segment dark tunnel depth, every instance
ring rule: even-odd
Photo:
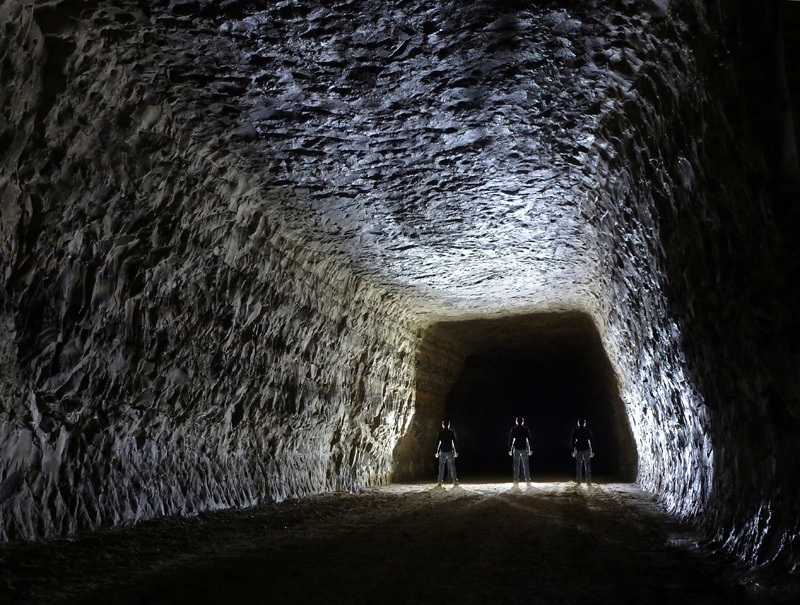
[[[458,467],[463,480],[478,476],[511,477],[511,460],[507,451],[509,433],[517,416],[524,416],[532,435],[533,449],[531,472],[533,477],[571,477],[574,473],[574,461],[571,455],[571,434],[579,417],[586,417],[594,438],[593,472],[598,479],[635,480],[636,450],[612,369],[593,322],[584,314],[565,313],[561,314],[543,314],[479,322],[472,326],[452,327],[466,335],[471,345],[460,372],[446,398],[444,411],[457,435],[459,450]]]

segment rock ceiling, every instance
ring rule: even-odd
[[[355,0],[325,3],[301,1],[271,3],[174,1],[149,8],[134,28],[122,9],[101,9],[100,34],[115,41],[129,70],[147,78],[177,119],[211,147],[237,153],[241,170],[255,174],[267,202],[311,230],[311,238],[332,244],[349,258],[357,270],[409,298],[420,311],[441,317],[571,307],[592,288],[597,257],[585,212],[594,173],[589,156],[598,122],[617,105],[642,62],[638,34],[651,16],[640,6],[610,8],[601,2],[499,2]]]

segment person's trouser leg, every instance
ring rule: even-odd
[[[455,462],[455,456],[454,452],[447,452],[446,454],[448,466],[450,477],[453,483],[457,482],[457,478]]]
[[[439,452],[439,464],[438,479],[438,483],[441,483],[443,479],[445,468],[445,463],[446,465],[445,459],[446,457],[444,452]]]
[[[584,456],[585,468],[586,478],[587,484],[592,484],[591,467],[591,452],[587,451]]]
[[[513,479],[515,483],[518,482],[519,476],[519,472],[520,460],[519,451],[515,450],[513,453]]]
[[[591,453],[590,449],[585,451],[578,451],[576,454],[576,481],[579,485],[581,481],[582,465],[585,469],[585,474],[587,483],[591,483]]]
[[[521,452],[521,458],[523,473],[526,482],[530,482],[529,461],[529,457],[527,452]]]

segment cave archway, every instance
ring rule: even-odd
[[[531,474],[541,478],[572,476],[574,469],[569,440],[577,418],[586,417],[593,432],[596,455],[593,469],[598,478],[631,481],[636,477],[637,452],[613,369],[603,348],[600,336],[590,316],[578,312],[532,314],[500,318],[438,323],[426,334],[418,363],[418,411],[415,432],[433,434],[442,418],[448,418],[457,434],[460,454],[458,464],[462,478],[510,476],[510,463],[506,447],[515,416],[524,416],[535,443]]]

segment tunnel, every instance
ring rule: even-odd
[[[240,510],[434,481],[436,436],[444,418],[456,429],[464,477],[509,480],[507,437],[515,416],[524,416],[534,439],[532,472],[554,490],[573,473],[569,439],[577,418],[586,416],[595,439],[597,480],[642,490],[669,516],[698,530],[703,540],[743,565],[795,577],[800,564],[799,475],[794,436],[800,427],[798,244],[800,240],[800,2],[725,0],[389,0],[287,0],[271,3],[254,0],[6,0],[0,4],[0,538],[4,546]]]
[[[571,438],[578,419],[586,419],[593,432],[595,453],[604,452],[594,462],[594,475],[630,482],[635,479],[636,463],[635,446],[612,370],[590,318],[576,314],[563,313],[528,317],[464,322],[460,325],[448,324],[445,328],[470,341],[470,351],[445,401],[443,416],[459,429],[462,476],[466,473],[500,476],[508,475],[510,463],[506,450],[510,429],[514,426],[516,417],[523,417],[531,432],[536,455],[531,462],[534,476],[568,476],[574,469]]]
[[[456,433],[462,476],[507,478],[511,464],[507,451],[510,430],[518,417],[524,417],[531,432],[535,453],[531,461],[532,475],[543,477],[563,477],[574,472],[571,438],[578,419],[586,419],[593,432],[595,453],[604,452],[594,463],[595,477],[603,476],[610,480],[634,481],[638,462],[636,448],[614,373],[592,319],[586,314],[570,311],[440,323],[431,332],[453,343],[458,356],[446,375],[440,364],[428,369],[429,357],[421,357],[417,370],[419,376],[437,371],[439,380],[446,376],[451,386],[441,390],[430,406],[439,410],[440,419],[430,418],[429,455],[435,448],[436,425],[447,419]],[[396,464],[402,468],[405,461],[399,460]]]

